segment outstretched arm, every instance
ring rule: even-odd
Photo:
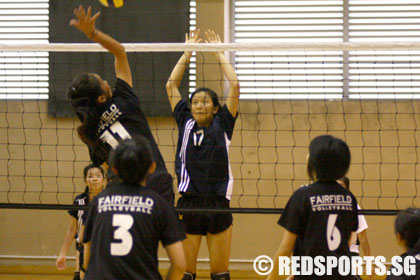
[[[166,84],[166,89],[170,104],[173,112],[176,105],[182,98],[179,89],[185,70],[190,61],[192,54],[191,52],[185,52],[178,61],[173,70]],[[185,37],[185,44],[192,43],[198,43],[202,40],[200,38],[199,40],[200,30],[194,31],[193,29],[190,33],[186,33]]]
[[[238,78],[234,69],[222,52],[216,52],[215,54],[218,60],[222,70],[224,74],[229,82],[230,87],[227,100],[226,105],[233,117],[237,115],[239,100],[240,91]],[[205,32],[206,36],[206,43],[221,43],[221,40],[218,34],[216,34],[213,30],[209,30]]]
[[[91,7],[88,7],[87,13],[81,5],[76,9],[74,10],[74,14],[77,18],[70,21],[70,26],[74,26],[86,35],[91,40],[98,43],[114,55],[115,59],[115,67],[116,77],[121,79],[128,83],[132,88],[132,77],[130,68],[126,52],[124,47],[117,41],[111,37],[95,28],[95,21],[99,16],[101,12],[97,12],[95,15],[91,16]]]

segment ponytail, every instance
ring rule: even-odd
[[[86,144],[90,146],[97,144],[98,140],[97,141],[96,134],[99,117],[97,111],[95,107],[81,106],[75,108],[76,114],[81,122],[81,125],[77,127],[77,132],[81,140]]]
[[[121,142],[116,149],[116,150],[111,153],[110,161],[113,167],[117,170],[118,175],[124,183],[133,185],[137,185],[146,178],[149,169],[153,162],[152,151],[149,143],[147,139],[143,137],[137,137],[133,139],[127,139]]]
[[[91,146],[96,144],[99,141],[96,138],[96,133],[99,117],[97,109],[97,99],[103,92],[100,84],[97,78],[92,74],[88,73],[84,73],[76,76],[69,85],[67,95],[74,109],[77,116],[81,122],[81,125],[76,129],[81,140],[86,144]]]

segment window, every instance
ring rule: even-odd
[[[48,99],[48,52],[0,52],[0,99]],[[0,44],[46,43],[48,43],[48,28],[49,0],[0,0]]]
[[[416,51],[351,52],[333,51],[273,51],[271,52],[236,52],[235,60],[239,78],[241,82],[241,98],[258,99],[309,99],[362,98],[417,98],[416,92],[420,92],[420,83],[414,78],[418,71],[420,52]],[[267,43],[316,42],[352,42],[375,41],[420,41],[420,2],[412,0],[348,0],[325,0],[319,1],[303,0],[265,1],[235,0],[233,5],[234,25],[234,43],[248,43],[263,42]]]
[[[358,51],[349,53],[349,88],[348,97],[355,99],[369,99],[420,98],[420,82],[418,78],[420,62],[420,51]],[[406,0],[397,1],[393,0],[380,1],[364,0],[351,0],[348,7],[349,19],[349,38],[350,42],[381,41],[420,41],[420,1]]]

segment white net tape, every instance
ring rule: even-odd
[[[178,43],[149,43],[145,44],[139,43],[123,44],[127,52],[156,52],[197,51],[205,52],[224,51],[273,51],[277,50],[302,51],[352,51],[369,50],[373,51],[386,50],[420,50],[420,42],[410,42],[365,42],[351,43],[347,42],[339,43],[226,43],[218,44],[212,43],[200,44],[194,43],[190,44]],[[105,52],[106,50],[97,44],[64,44],[52,43],[50,44],[0,44],[0,51],[37,51],[60,52]]]

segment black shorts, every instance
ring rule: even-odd
[[[207,235],[207,233],[214,234],[220,233],[232,226],[233,218],[231,213],[209,212],[204,213],[188,212],[178,213],[178,218],[183,223],[186,234]],[[229,200],[224,197],[218,196],[204,196],[206,197],[184,195],[177,201],[177,208],[206,209],[204,208],[213,209],[229,209]]]

